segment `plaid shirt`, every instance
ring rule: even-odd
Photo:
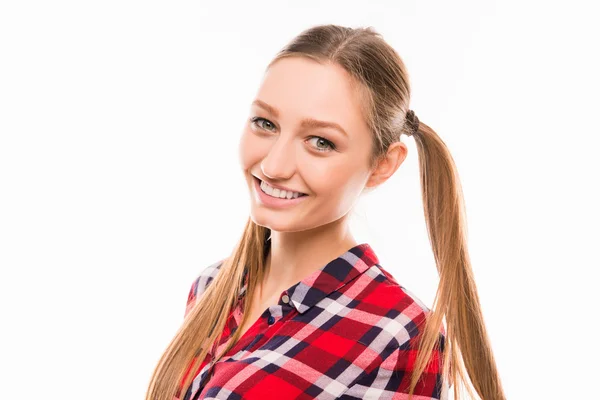
[[[281,293],[278,303],[269,307],[247,331],[233,348],[215,364],[211,362],[215,349],[208,354],[195,373],[193,383],[183,400],[208,399],[408,399],[408,387],[416,356],[420,329],[428,309],[418,298],[396,282],[392,276],[380,266],[377,256],[367,243],[357,245]],[[445,332],[442,326],[439,337],[442,351],[433,349],[431,364],[424,371],[414,391],[413,400],[447,399],[448,388],[441,376],[442,353],[445,341]],[[207,267],[193,283],[188,296],[186,315],[216,275],[223,260]],[[238,302],[229,317],[216,350],[221,352],[242,318],[242,302]],[[238,292],[240,301],[244,296],[246,285]]]

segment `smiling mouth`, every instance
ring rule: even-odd
[[[255,176],[252,177],[257,181],[257,182],[260,189],[262,192],[262,190],[261,185],[263,181],[258,178]],[[298,192],[299,194],[298,198],[301,197],[308,196],[308,195],[304,193]],[[266,192],[263,191],[265,194]]]

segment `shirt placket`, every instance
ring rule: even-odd
[[[267,329],[283,318],[283,316],[292,311],[294,307],[286,290],[279,297],[278,304],[269,307],[261,316],[259,323],[265,318],[268,326]],[[212,356],[205,376],[197,392],[201,392],[214,374],[215,365],[232,357],[240,351],[245,350],[252,351],[252,349],[244,348],[238,348],[237,344],[227,352],[219,361],[215,362],[216,350],[217,346],[214,346],[212,350]],[[241,314],[241,302],[239,302],[236,307],[236,308],[230,317],[239,322],[233,313],[240,312]],[[249,344],[253,342],[249,340]]]
[[[280,320],[292,310],[293,306],[287,293],[287,291],[283,291],[280,296],[277,304],[269,307],[265,312],[264,316],[269,327],[273,325]]]

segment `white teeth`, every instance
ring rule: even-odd
[[[277,189],[272,187],[265,182],[261,180],[260,186],[263,192],[267,194],[272,197],[276,197],[286,199],[296,198],[300,196],[300,192],[295,192]]]

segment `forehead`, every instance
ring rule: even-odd
[[[350,76],[341,66],[334,64],[321,64],[311,59],[300,57],[289,57],[277,61],[266,71],[256,97],[279,110],[281,114],[279,118],[293,120],[307,117],[339,123],[349,133],[358,129],[366,129],[366,124],[363,117],[360,95]]]

